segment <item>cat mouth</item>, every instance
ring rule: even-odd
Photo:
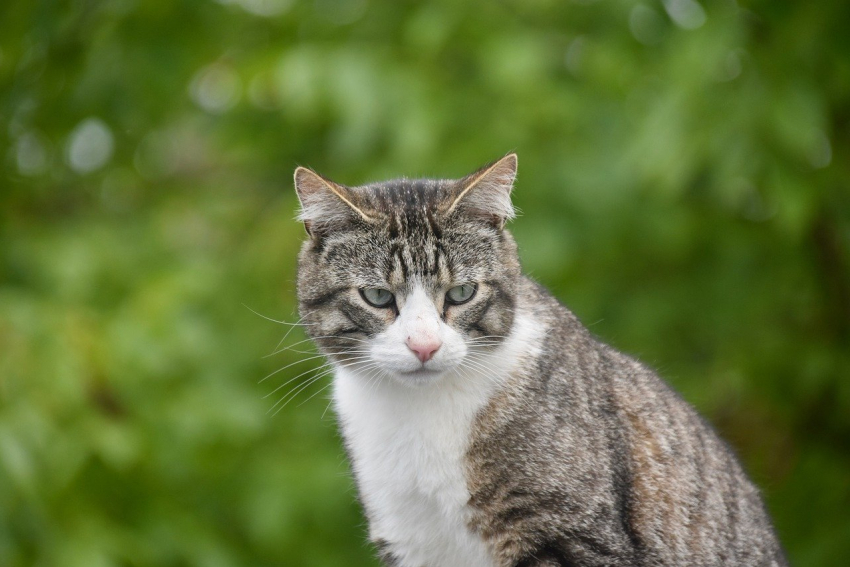
[[[403,377],[418,380],[423,380],[435,377],[443,373],[440,371],[428,369],[423,366],[413,371],[400,372],[399,374]]]

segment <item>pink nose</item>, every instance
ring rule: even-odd
[[[413,351],[421,362],[424,363],[431,359],[441,346],[441,342],[438,340],[431,340],[420,342],[415,341],[408,337],[406,343],[409,349]]]

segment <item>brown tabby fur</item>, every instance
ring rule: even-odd
[[[477,276],[488,298],[481,309],[449,322],[466,336],[508,336],[517,313],[528,313],[542,330],[538,344],[526,353],[518,368],[492,397],[475,420],[466,455],[465,471],[469,493],[470,529],[486,541],[492,551],[493,565],[506,566],[771,566],[787,565],[758,493],[733,454],[704,420],[648,367],[596,340],[567,308],[520,272],[515,243],[503,224],[511,216],[503,204],[510,190],[517,159],[511,155],[461,180],[397,180],[356,188],[343,187],[301,168],[295,176],[311,237],[300,252],[299,300],[310,334],[334,361],[345,361],[348,336],[367,340],[393,322],[392,312],[382,318],[363,308],[353,286],[354,277],[373,282],[448,281],[461,269]],[[376,543],[387,565],[398,564],[389,541]]]

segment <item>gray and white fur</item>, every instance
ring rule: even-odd
[[[307,332],[335,366],[334,402],[372,539],[385,565],[404,567],[579,566],[627,565],[640,566],[781,566],[787,563],[758,493],[733,454],[704,420],[648,367],[596,340],[569,310],[521,272],[515,241],[503,225],[514,215],[510,199],[518,158],[511,154],[460,180],[403,179],[357,187],[339,185],[305,168],[296,169],[295,184],[308,237],[299,255],[298,299]]]

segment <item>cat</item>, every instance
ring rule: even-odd
[[[356,187],[342,186],[302,166],[295,170],[295,184],[307,237],[299,254],[298,305],[308,334],[334,365],[333,400],[372,540],[384,565],[402,567],[731,565],[776,567],[788,564],[759,495],[731,451],[704,420],[648,367],[598,341],[545,289],[522,274],[515,241],[504,225],[515,216],[511,200],[518,158],[511,154],[459,180],[402,179]]]

